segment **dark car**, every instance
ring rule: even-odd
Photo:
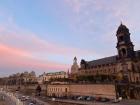
[[[101,99],[101,97],[96,97],[95,99],[96,101],[100,101]]]
[[[87,96],[82,96],[82,99],[80,100],[85,100],[89,97]]]

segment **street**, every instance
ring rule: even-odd
[[[36,97],[23,95],[22,93],[14,92],[16,93],[4,92],[0,92],[0,105],[139,105],[140,101],[138,100],[122,100],[122,101],[118,103],[106,102],[88,101],[76,100],[64,99],[60,99],[54,98],[56,99],[52,101],[52,99],[51,98],[43,97],[44,96],[40,97]],[[18,101],[19,99],[21,103],[20,104],[18,103],[17,102],[13,97],[15,97]]]

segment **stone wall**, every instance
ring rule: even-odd
[[[116,96],[115,93],[116,95],[115,90],[115,86],[112,84],[113,85],[109,84],[64,84],[66,85],[62,84],[64,85],[60,84],[56,84],[58,85],[51,85],[45,86],[47,85],[41,85],[42,90],[42,94],[47,95],[55,93],[56,94],[57,92],[57,96],[61,96],[62,92],[63,94],[67,94],[68,96],[72,95],[72,96],[76,95],[85,96],[96,96],[101,97],[99,96],[103,97],[114,98]],[[23,91],[29,93],[29,92],[34,93],[37,86],[38,85],[29,85],[27,86],[21,86],[21,91]],[[8,86],[8,88],[12,90],[16,90],[18,86]],[[67,87],[67,93],[65,90]]]
[[[77,95],[92,96],[99,96],[103,97],[114,98],[116,96],[115,93],[116,95],[115,90],[115,86],[114,85],[110,85],[104,84],[106,85],[102,84],[88,84],[84,85],[70,85],[70,89],[69,93],[72,95]]]
[[[47,94],[51,96],[53,95],[51,94],[55,94],[55,96],[62,96],[62,92],[65,96],[67,93],[67,96],[78,96],[76,95],[81,96],[92,96],[101,97],[99,96],[104,97],[111,98],[115,98],[116,95],[115,90],[115,86],[113,85],[107,84],[103,85],[105,84],[72,84],[58,85],[59,84],[55,85],[54,84],[52,85],[48,85]],[[66,87],[68,91],[67,92],[63,91],[62,90],[66,89]]]
[[[51,85],[48,85],[47,88],[47,95],[50,96],[55,96],[59,97],[68,96],[69,94],[68,95],[69,91],[70,87],[69,89],[70,85],[66,84],[58,84],[60,85],[57,84],[53,85],[55,84]]]

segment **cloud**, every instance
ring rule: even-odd
[[[115,38],[116,31],[121,21],[130,29],[130,31],[133,35],[131,36],[133,40],[138,46],[140,39],[139,41],[140,37],[136,34],[140,32],[140,28],[139,18],[140,16],[137,11],[140,9],[139,4],[140,6],[140,1],[138,0],[133,1],[131,0],[115,1],[97,0],[64,0],[66,5],[67,5],[71,8],[72,14],[75,14],[71,19],[76,21],[70,21],[73,29],[80,32],[80,33],[84,33],[82,35],[83,38],[89,36],[90,38],[89,40],[95,39],[93,40],[98,44],[99,44],[97,39],[100,39],[100,43],[105,43],[109,45],[112,43],[116,42],[116,36]],[[111,47],[110,45],[110,49],[112,49]]]
[[[4,56],[7,52],[7,55],[11,55],[12,57],[12,55],[17,56],[22,56],[23,57],[30,56],[30,54],[29,53],[24,51],[24,50],[19,49],[8,46],[0,44],[0,54],[3,55],[4,53]]]
[[[32,56],[32,53],[31,52],[27,52],[23,50],[11,47],[12,46],[8,46],[0,44],[0,56],[1,60],[0,61],[0,65],[3,67],[5,67],[5,69],[9,67],[12,71],[12,68],[16,68],[16,69],[20,68],[21,70],[21,68],[25,69],[29,69],[31,68],[37,70],[35,69],[40,70],[65,70],[69,67],[68,66],[67,64],[63,64],[56,62],[46,61],[48,60],[44,61],[36,59],[35,60]]]
[[[116,47],[116,31],[121,21],[129,27],[130,29],[132,39],[135,40],[136,45],[138,50],[139,47],[140,37],[139,38],[140,26],[139,19],[140,15],[138,14],[139,6],[140,2],[138,0],[134,1],[130,0],[117,1],[95,0],[61,0],[61,2],[54,4],[54,2],[48,2],[46,1],[41,4],[42,8],[45,4],[45,9],[49,10],[48,16],[54,16],[53,19],[57,21],[60,19],[61,25],[65,25],[61,28],[66,32],[59,33],[59,35],[70,31],[68,38],[65,34],[67,40],[70,42],[69,46],[62,44],[57,42],[53,42],[47,39],[43,38],[39,35],[35,33],[30,30],[24,29],[17,25],[10,13],[13,12],[6,13],[2,9],[2,13],[0,10],[0,24],[1,22],[0,29],[0,45],[1,51],[0,55],[2,58],[1,62],[6,68],[6,64],[11,66],[20,67],[25,67],[26,69],[31,67],[43,69],[47,70],[56,69],[64,69],[69,67],[67,65],[71,64],[72,60],[74,56],[78,56],[78,58],[85,58],[91,60],[96,59],[94,58],[99,58],[112,55],[116,52],[115,45]],[[46,3],[53,3],[51,4],[47,4],[51,7],[46,6]],[[43,13],[41,13],[45,18],[47,19]],[[70,30],[66,28],[69,26]],[[53,26],[55,24],[52,22]],[[76,45],[74,46],[70,46],[71,45]],[[75,41],[74,43],[73,38]]]
[[[74,21],[72,21],[76,23],[72,25],[77,25],[81,28],[82,27],[81,31],[82,30],[86,27],[88,27],[85,29],[91,29],[89,30],[94,32],[93,33],[97,30],[94,30],[99,27],[100,29],[101,27],[101,31],[104,31],[105,28],[108,32],[109,31],[115,26],[119,26],[119,25],[121,21],[123,22],[131,28],[135,27],[135,28],[140,25],[138,22],[139,16],[136,11],[139,10],[139,6],[140,2],[138,0],[134,1],[130,0],[116,1],[96,0],[64,0],[66,5],[67,5],[74,11],[73,14],[78,14],[73,16],[76,16],[71,19],[76,18],[77,22]],[[103,26],[106,25],[106,27]]]
[[[49,41],[46,39],[42,39],[38,37],[39,36],[31,32],[28,32],[24,30],[22,30],[16,27],[15,29],[10,29],[8,25],[8,27],[4,27],[0,26],[2,27],[0,31],[0,43],[16,47],[16,48],[23,49],[25,50],[33,53],[36,52],[40,53],[43,52],[54,54],[58,54],[66,56],[73,56],[73,54],[78,55],[84,55],[88,54],[89,55],[95,52],[92,51],[85,51],[87,50],[72,47],[63,45]],[[13,27],[12,25],[11,27]]]
[[[40,36],[21,28],[15,24],[13,20],[10,23],[10,24],[7,23],[0,25],[0,59],[1,57],[0,63],[1,67],[0,68],[1,72],[3,72],[3,70],[7,70],[12,69],[8,72],[16,71],[20,71],[29,70],[31,69],[36,71],[37,70],[41,72],[45,71],[60,70],[66,70],[71,67],[70,66],[71,64],[70,63],[74,56],[78,56],[79,57],[83,56],[90,55],[94,54],[94,51],[86,51],[83,49],[61,45],[59,43],[55,43],[47,40],[48,39],[43,39],[37,36]],[[52,56],[56,56],[56,55],[61,57],[57,57],[60,59],[51,59]],[[96,54],[99,56],[101,55]],[[68,60],[70,61],[65,61]]]

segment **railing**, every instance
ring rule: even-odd
[[[25,104],[18,99],[16,97],[13,93],[5,92],[7,91],[0,90],[0,94],[4,95],[9,98],[10,98],[10,99],[13,103],[13,105],[23,105]]]

